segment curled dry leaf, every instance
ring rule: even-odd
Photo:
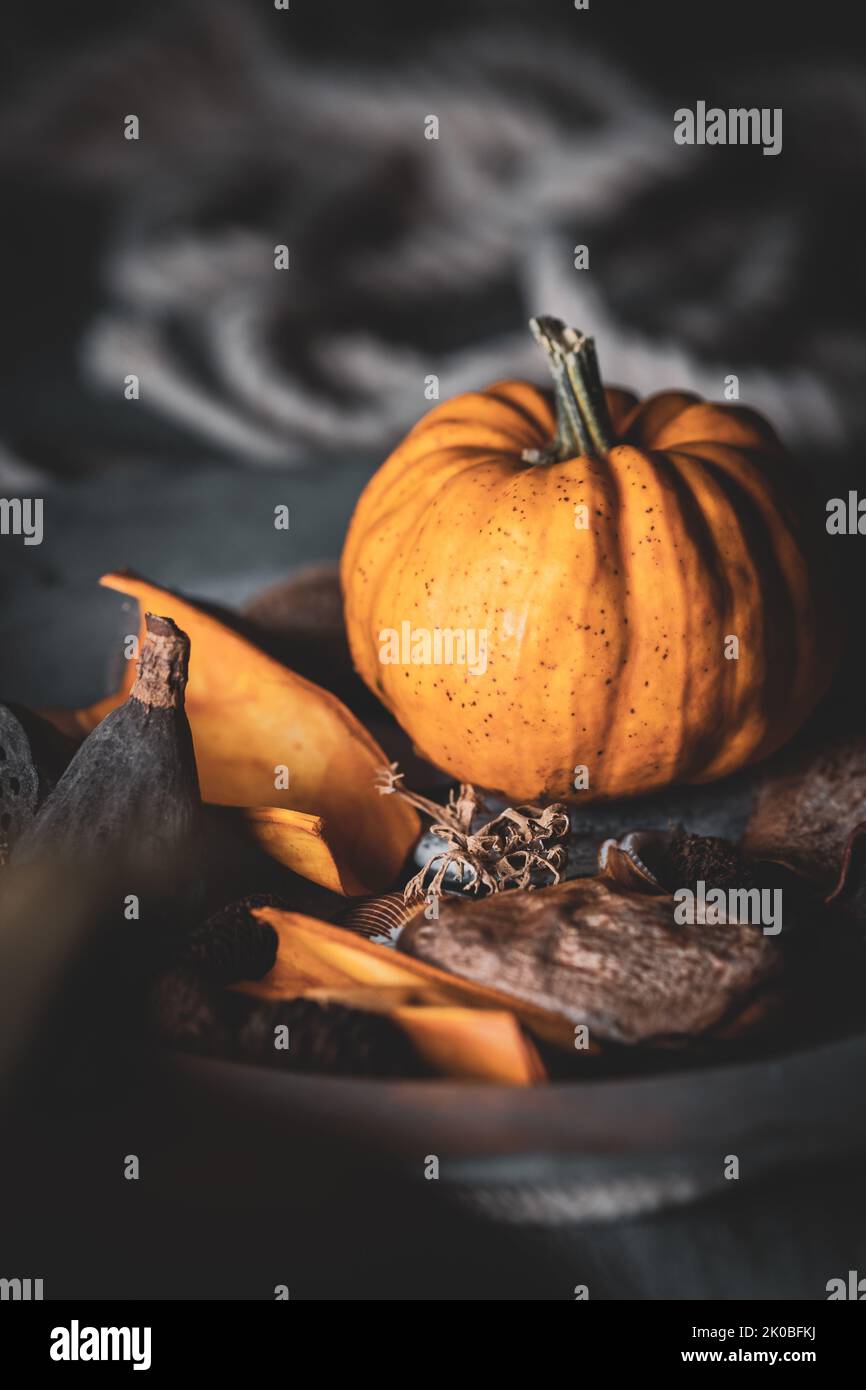
[[[262,907],[255,915],[275,927],[279,938],[277,960],[270,974],[261,980],[236,986],[239,990],[265,998],[290,998],[326,990],[335,999],[334,991],[350,991],[353,1004],[357,1007],[359,985],[377,993],[383,990],[400,990],[399,1005],[448,1006],[513,1013],[536,1036],[560,1046],[574,1048],[573,1028],[559,1011],[539,1008],[496,987],[467,980],[425,962],[398,953],[385,946],[374,944],[343,928],[297,913]]]
[[[675,925],[671,900],[623,892],[597,878],[574,880],[529,895],[501,894],[478,901],[447,899],[436,922],[417,917],[405,927],[398,950],[483,986],[495,979],[499,990],[524,1004],[557,1011],[573,1024],[587,1024],[591,1040],[634,1044],[703,1034],[719,1022],[775,971],[780,959],[777,944],[754,927],[732,923]]]
[[[341,851],[338,839],[330,834],[323,818],[284,808],[267,806],[240,809],[234,813],[240,817],[249,835],[269,855],[287,868],[339,894],[352,896],[363,895],[369,884],[357,876],[347,855]]]
[[[389,1014],[405,1031],[423,1060],[439,1074],[457,1079],[514,1085],[534,1085],[546,1080],[545,1068],[536,1048],[523,1032],[513,1013],[453,1006],[427,1007],[399,1006]]]
[[[838,877],[832,889],[827,895],[825,900],[827,907],[838,907],[848,910],[853,910],[858,917],[864,916],[864,905],[862,901],[866,887],[866,821],[857,825],[851,833],[846,844]]]
[[[439,980],[439,971],[417,970],[388,949],[360,940],[351,933],[296,913],[263,908],[254,914],[276,928],[279,939],[277,962],[268,976],[254,984],[237,985],[238,991],[274,1001],[298,998],[387,1014],[410,1039],[421,1058],[438,1073],[452,1078],[529,1086],[545,1079],[545,1069],[535,1048],[523,1032],[511,1009],[485,991],[476,991],[459,981]]]
[[[102,584],[172,617],[189,634],[192,649],[186,702],[204,800],[223,805],[257,808],[251,824],[265,847],[291,869],[340,892],[369,892],[389,886],[420,830],[416,812],[395,798],[383,805],[374,788],[375,773],[386,759],[374,740],[335,696],[291,671],[193,602],[128,573],[104,575]],[[86,734],[125,698],[133,675],[131,670],[122,690],[84,710],[46,712],[66,733]],[[275,788],[275,770],[282,764],[288,769],[288,788]]]

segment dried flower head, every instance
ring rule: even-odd
[[[571,823],[567,807],[559,803],[547,807],[521,806],[504,810],[473,833],[472,822],[478,812],[485,809],[483,801],[470,783],[461,784],[458,791],[451,789],[446,807],[405,789],[397,763],[381,770],[378,786],[379,793],[399,795],[432,819],[431,832],[444,841],[446,847],[433,853],[424,868],[408,882],[403,892],[406,903],[421,897],[442,896],[448,874],[456,870],[460,887],[474,893],[494,894],[511,888],[530,890],[535,886],[534,875],[543,874],[554,884],[559,882],[567,861],[567,841]]]

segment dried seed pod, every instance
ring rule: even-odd
[[[703,836],[690,833],[680,826],[671,834],[667,846],[667,874],[670,888],[689,886],[703,880],[709,888],[750,888],[756,883],[753,863],[728,841],[718,836]]]
[[[147,615],[147,637],[142,645],[137,679],[125,704],[108,715],[86,738],[29,829],[22,835],[11,858],[15,864],[46,856],[74,857],[77,861],[102,860],[107,854],[163,877],[179,871],[180,859],[196,855],[201,806],[192,738],[183,706],[189,656],[189,640],[170,619]]]
[[[418,916],[403,929],[398,949],[440,968],[565,1016],[571,1023],[587,1023],[591,1039],[633,1044],[702,1034],[722,1020],[777,968],[781,957],[775,941],[750,925],[733,923],[675,925],[672,900],[624,892],[597,878],[573,880],[529,894],[515,893],[496,894],[479,901],[443,899],[438,922]]]
[[[293,1070],[351,1076],[410,1077],[424,1074],[426,1069],[421,1063],[410,1041],[398,1024],[385,1015],[332,1004],[323,1004],[301,998],[276,1004],[246,1002],[248,1017],[237,1033],[237,1054],[244,1060],[269,1065],[284,1066]],[[275,1030],[278,1026],[288,1029],[288,1046],[284,1051],[274,1048]]]
[[[402,1027],[382,1014],[302,999],[280,1002],[262,1001],[236,993],[221,991],[189,968],[179,968],[163,974],[151,993],[149,1016],[151,1032],[159,1042],[185,1051],[295,1071],[354,1076],[419,1076],[427,1071]],[[276,1047],[277,1029],[287,1028],[288,1047]]]
[[[75,745],[44,719],[23,707],[14,705],[0,705],[0,863],[4,862],[12,848],[32,821],[38,809],[52,790],[74,753]]]
[[[278,938],[274,928],[253,915],[253,909],[263,907],[285,907],[285,903],[274,894],[260,893],[227,905],[191,931],[183,944],[180,955],[180,964],[197,971],[207,980],[226,985],[242,980],[259,980],[272,969],[277,956]]]
[[[395,942],[405,923],[423,909],[423,901],[416,901],[407,905],[401,892],[366,898],[353,904],[336,919],[337,924],[370,939],[391,943]]]

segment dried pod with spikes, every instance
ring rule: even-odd
[[[259,980],[273,968],[277,953],[277,934],[269,924],[261,921],[254,915],[255,909],[262,907],[284,907],[285,903],[272,893],[258,893],[224,906],[185,936],[179,956],[179,965],[198,971],[204,977],[215,984],[228,985],[240,980]]]

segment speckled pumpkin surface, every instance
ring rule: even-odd
[[[357,505],[341,560],[347,627],[356,668],[431,761],[455,776],[520,800],[544,796],[583,798],[640,793],[672,782],[716,779],[780,747],[801,724],[832,678],[840,641],[828,584],[805,538],[810,515],[774,433],[762,417],[739,405],[710,404],[686,392],[667,392],[639,401],[629,392],[596,388],[571,349],[590,340],[557,336],[555,320],[537,321],[555,328],[537,334],[552,355],[559,411],[544,392],[525,382],[508,381],[440,403],[421,420],[371,480]],[[461,642],[424,649],[437,630],[464,634],[468,660],[460,662]],[[575,790],[576,768],[588,769],[588,788]]]

